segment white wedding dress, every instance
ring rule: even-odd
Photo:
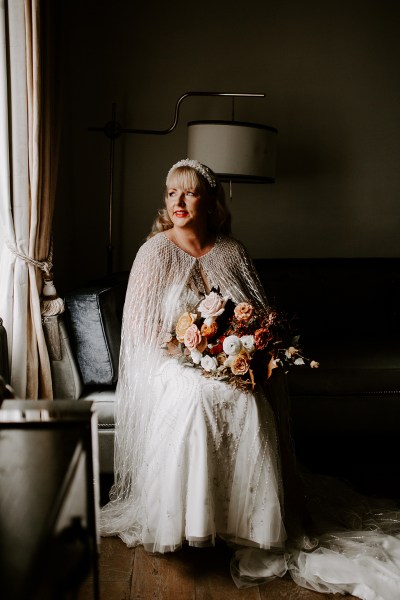
[[[374,520],[368,531],[355,531],[347,523],[338,534],[329,521],[330,533],[319,538],[317,548],[307,551],[312,545],[305,535],[298,544],[288,541],[283,521],[283,492],[275,417],[262,389],[254,393],[240,391],[227,383],[203,377],[197,369],[183,366],[162,349],[163,342],[183,311],[195,307],[206,291],[214,287],[237,303],[247,301],[258,307],[267,306],[263,290],[248,254],[240,243],[228,237],[220,237],[211,251],[199,258],[194,258],[173,244],[163,233],[158,233],[140,248],[131,271],[124,311],[119,378],[116,399],[115,481],[108,504],[101,511],[101,535],[119,535],[129,547],[141,544],[151,552],[176,551],[185,541],[194,546],[213,544],[216,535],[241,547],[232,561],[232,575],[238,586],[254,584],[284,574],[288,569],[298,584],[321,591],[350,592],[366,600],[393,600],[400,597],[400,539],[397,535],[399,520],[396,512],[374,513]],[[326,514],[320,514],[320,522],[327,526]]]

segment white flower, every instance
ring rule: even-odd
[[[319,368],[319,363],[316,361],[312,360],[310,363],[310,367],[313,368]]]
[[[205,371],[210,372],[214,371],[216,370],[218,366],[218,362],[216,358],[208,355],[206,355],[201,358],[201,366]]]
[[[237,355],[240,351],[242,347],[242,345],[241,341],[239,337],[234,335],[232,335],[225,338],[223,344],[223,348],[224,352],[228,355]]]
[[[194,364],[200,364],[200,362],[202,358],[202,353],[196,348],[190,352],[191,358]]]
[[[303,358],[300,357],[298,358],[294,361],[295,366],[296,365],[303,365],[305,364],[305,360],[304,362]]]
[[[240,338],[240,340],[243,346],[249,353],[253,353],[255,349],[254,335],[245,335]]]

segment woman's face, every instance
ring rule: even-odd
[[[167,188],[166,203],[167,212],[174,226],[175,227],[198,228],[207,226],[207,217],[209,205],[209,200],[197,189],[193,187],[184,187],[181,183],[176,180],[171,180]]]

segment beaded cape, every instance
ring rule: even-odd
[[[217,286],[221,293],[236,303],[250,301],[257,307],[267,307],[267,300],[250,257],[241,243],[227,236],[218,237],[212,250],[197,259],[178,247],[162,233],[158,233],[142,245],[137,254],[130,275],[124,309],[121,344],[120,367],[116,399],[115,483],[112,489],[109,503],[101,512],[101,532],[106,535],[118,534],[129,545],[146,544],[145,525],[147,517],[144,513],[150,503],[149,492],[144,493],[146,473],[155,460],[148,458],[150,438],[155,435],[155,424],[164,407],[159,405],[169,384],[175,386],[172,395],[180,395],[183,407],[187,406],[190,397],[197,396],[203,412],[208,410],[208,405],[202,396],[206,393],[218,399],[210,402],[217,406],[220,389],[227,395],[232,424],[229,433],[220,422],[220,417],[211,414],[204,417],[209,429],[207,436],[213,440],[214,447],[220,446],[224,435],[231,435],[232,444],[245,447],[241,430],[252,414],[256,415],[257,407],[249,404],[250,394],[236,391],[226,383],[211,382],[198,373],[185,374],[162,349],[164,338],[172,331],[179,313],[196,305],[208,290]],[[257,489],[257,480],[264,469],[269,469],[272,478],[271,491],[261,490],[253,509],[256,514],[267,501],[274,508],[277,533],[271,536],[278,539],[261,541],[262,547],[269,547],[272,541],[280,544],[285,537],[280,509],[283,498],[273,414],[268,404],[264,402],[265,432],[260,436],[257,429],[249,442],[258,447],[253,463],[254,472],[244,485]],[[236,447],[225,470],[230,472],[230,480],[224,483],[230,495],[237,456]],[[152,540],[148,545],[153,550],[166,551],[180,545],[180,538],[173,545]],[[159,446],[175,443],[177,426],[170,434],[173,442],[155,441],[153,455]],[[177,495],[188,493],[177,490]],[[211,539],[217,533],[213,529]],[[164,477],[159,471],[157,477]],[[184,465],[181,470],[189,469]]]

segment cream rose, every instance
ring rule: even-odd
[[[198,308],[201,315],[205,320],[205,324],[209,325],[219,316],[224,312],[227,297],[221,297],[218,293],[214,292],[210,292],[200,303]]]
[[[201,362],[201,366],[205,371],[210,372],[214,371],[216,370],[218,366],[218,362],[216,358],[208,355],[206,355],[202,357]]]
[[[201,333],[197,326],[194,323],[188,327],[184,335],[183,341],[186,347],[191,351],[195,349],[202,341]]]
[[[196,321],[197,315],[189,312],[186,312],[181,315],[176,325],[176,336],[179,342],[184,342],[184,336],[188,328]]]
[[[196,348],[195,348],[190,352],[191,358],[194,364],[200,364],[200,362],[203,356],[201,352]]]

